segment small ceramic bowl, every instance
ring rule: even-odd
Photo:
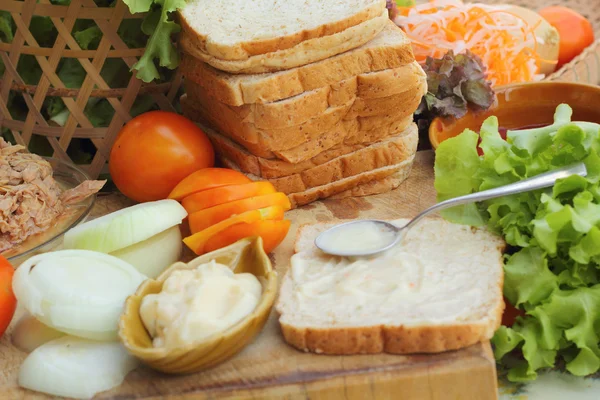
[[[261,237],[256,237],[241,240],[231,245],[196,258],[187,264],[180,262],[173,265],[157,278],[146,280],[126,302],[124,312],[120,318],[119,335],[121,341],[129,352],[154,369],[167,373],[176,374],[193,373],[213,367],[238,353],[260,333],[269,316],[277,292],[277,276],[266,253],[264,251]],[[224,331],[183,347],[173,348],[155,348],[152,344],[152,339],[142,322],[139,311],[143,297],[149,294],[159,293],[162,289],[163,284],[174,270],[193,269],[212,260],[228,266],[236,273],[251,273],[260,279],[263,288],[262,297],[255,310],[241,321]]]
[[[445,118],[437,118],[432,121],[429,130],[429,137],[431,145],[435,149],[445,140],[458,135],[468,128],[478,132],[484,120],[488,117],[494,115],[498,117],[500,127],[508,129],[517,129],[527,127],[546,125],[553,123],[553,117],[556,107],[564,102],[573,109],[573,121],[584,121],[600,123],[600,87],[591,85],[566,82],[537,82],[530,83],[507,85],[496,88],[496,101],[494,106],[484,112],[469,112],[461,119]]]

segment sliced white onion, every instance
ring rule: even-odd
[[[133,266],[139,271],[150,278],[156,278],[166,269],[171,265],[180,259],[182,252],[182,235],[179,226],[174,226],[162,232],[143,241],[113,252],[109,253],[127,262]]]
[[[67,336],[47,343],[34,350],[25,360],[21,366],[18,378],[18,383],[21,387],[55,396],[62,396],[71,398],[86,399],[92,398],[95,394],[111,389],[120,385],[128,373],[137,367],[138,363],[134,357],[130,356],[119,342],[99,342]]]
[[[46,343],[59,338],[65,336],[65,333],[56,330],[44,324],[28,313],[25,313],[19,320],[12,332],[11,338],[12,344],[20,350],[29,353]]]
[[[104,253],[110,253],[143,241],[172,227],[180,224],[187,215],[186,210],[177,201],[169,199],[135,205],[87,222],[70,230],[65,234],[63,245],[65,249],[77,249],[92,250]]]
[[[147,278],[126,262],[110,255],[86,250],[62,250],[32,257],[20,266],[15,273],[13,280],[13,290],[18,300],[27,311],[46,325],[71,335],[98,340],[117,340],[118,321],[127,297],[135,292],[138,286]]]

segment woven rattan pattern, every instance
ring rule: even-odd
[[[73,138],[89,138],[97,150],[90,165],[86,166],[88,173],[93,177],[97,177],[106,164],[112,144],[121,127],[131,118],[130,110],[137,96],[142,93],[150,94],[161,109],[174,111],[173,104],[180,82],[178,74],[171,82],[159,84],[144,84],[132,75],[126,87],[113,89],[105,82],[100,73],[103,65],[108,58],[122,58],[128,67],[132,67],[143,53],[143,48],[130,49],[118,35],[117,30],[122,20],[128,18],[143,18],[143,15],[131,15],[123,2],[118,1],[114,7],[98,7],[93,0],[72,0],[68,6],[50,4],[49,0],[1,0],[0,10],[10,12],[17,29],[11,43],[0,43],[0,56],[6,68],[0,83],[0,128],[9,128],[19,144],[29,145],[33,134],[46,136],[54,152],[54,157],[69,160],[66,150]],[[103,33],[97,50],[82,50],[71,34],[76,19],[92,19]],[[57,75],[56,68],[63,57],[78,58],[87,75],[79,89],[68,89]],[[115,111],[114,117],[107,127],[94,127],[83,110],[91,96],[106,98]],[[59,34],[51,48],[39,46],[28,28],[33,15],[50,17]],[[41,107],[46,96],[61,96],[69,112],[69,116],[64,126],[52,126],[41,113]],[[15,68],[22,54],[34,55],[44,74],[36,86],[26,85]],[[11,90],[21,92],[29,110],[26,118],[23,122],[12,118],[7,107],[8,97]]]

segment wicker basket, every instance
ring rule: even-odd
[[[69,5],[54,5],[48,0],[0,0],[0,11],[9,12],[16,29],[11,42],[0,42],[0,59],[4,65],[4,72],[0,80],[0,130],[10,130],[16,142],[29,146],[36,136],[47,138],[45,144],[52,156],[65,160],[71,160],[69,145],[82,146],[82,139],[90,152],[85,168],[94,179],[103,171],[114,139],[125,122],[132,118],[132,105],[143,95],[150,108],[176,111],[173,105],[180,85],[180,78],[176,73],[162,83],[144,84],[127,71],[143,53],[145,48],[130,48],[117,32],[123,21],[135,19],[141,22],[142,14],[131,15],[126,5],[120,0],[112,7],[100,6],[93,0],[72,0]],[[92,50],[83,50],[71,32],[77,20],[93,21],[101,32],[98,45]],[[66,59],[77,59],[84,70],[82,82],[74,88],[63,81],[57,73],[57,66]],[[111,87],[101,75],[102,67],[111,59],[121,59],[128,78],[118,87]],[[34,56],[42,71],[41,76],[35,85],[27,84],[25,79],[17,71],[18,62],[24,55]],[[39,21],[39,16],[52,23],[57,34],[54,42],[45,47],[39,44],[32,33],[32,22]],[[68,111],[62,124],[53,123],[42,111],[44,103],[50,97],[61,98]],[[92,122],[85,111],[89,100],[104,101],[108,122],[100,124]],[[16,96],[25,103],[27,112],[19,117],[11,115],[7,106],[9,99]]]
[[[551,75],[545,78],[548,80],[557,80],[596,84],[600,84],[600,0],[476,0],[474,1],[490,4],[510,4],[538,10],[545,7],[553,5],[560,5],[568,7],[582,14],[592,22],[595,31],[596,41],[581,54],[573,60]]]

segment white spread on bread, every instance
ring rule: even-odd
[[[489,319],[495,326],[496,308],[502,303],[500,290],[502,277],[501,250],[501,241],[485,231],[472,232],[470,227],[449,224],[443,221],[426,220],[408,232],[402,243],[379,255],[368,257],[339,257],[327,255],[317,250],[312,243],[308,249],[308,236],[305,244],[297,245],[298,252],[291,258],[291,268],[283,285],[278,308],[283,313],[282,320],[311,327],[327,327],[389,325],[416,326],[456,324]],[[408,220],[398,220],[395,225],[402,226]]]
[[[154,346],[173,348],[196,342],[223,331],[236,324],[253,311],[259,303],[263,287],[254,275],[247,273],[234,274],[227,266],[211,261],[192,270],[176,270],[165,280],[161,293],[144,296],[140,309],[140,316],[146,328],[152,337]]]

